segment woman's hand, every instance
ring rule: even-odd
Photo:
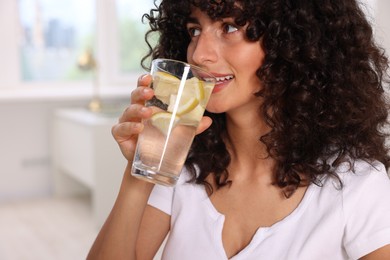
[[[148,87],[150,84],[152,79],[150,75],[143,75],[138,80],[138,86],[131,94],[131,103],[125,110],[120,118],[118,123],[112,127],[112,134],[119,145],[122,153],[127,160],[131,161],[133,158],[139,133],[141,133],[144,127],[141,121],[143,119],[147,119],[151,117],[153,113],[153,109],[151,108],[145,107],[145,102],[153,97],[154,93],[153,90]],[[203,117],[197,129],[196,133],[199,134],[208,128],[212,122],[211,118],[207,117]]]
[[[152,117],[152,109],[145,106],[145,101],[151,99],[154,94],[153,90],[148,87],[151,82],[151,75],[142,75],[138,80],[137,88],[131,93],[131,103],[125,110],[119,119],[118,123],[112,127],[112,134],[115,139],[119,145],[122,153],[127,160],[131,161],[133,158],[139,133],[143,130],[143,125],[141,121],[142,119],[146,119]]]

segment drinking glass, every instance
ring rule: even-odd
[[[167,186],[173,186],[176,184],[194,138],[196,129],[203,115],[216,81],[215,77],[208,72],[196,66],[179,61],[167,59],[157,59],[152,61],[152,65],[151,69],[152,81],[151,87],[154,91],[154,97],[150,100],[146,102],[146,106],[151,107],[154,113],[151,118],[143,121],[144,128],[141,134],[139,135],[131,172],[133,176],[155,183]]]

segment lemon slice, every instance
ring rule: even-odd
[[[181,116],[180,117],[179,123],[183,125],[188,125],[192,126],[197,127],[204,113],[205,109],[199,104],[192,110],[188,113],[184,114]]]
[[[204,88],[203,86],[203,82],[199,81],[199,83],[198,84],[194,86],[195,90],[195,93],[198,100],[200,101],[204,100],[205,96]]]
[[[183,91],[183,95],[188,96],[194,96],[200,101],[204,99],[204,93],[203,84],[198,78],[194,77],[192,78],[187,80]]]
[[[156,72],[155,77],[154,75],[153,87],[156,98],[167,104],[169,101],[169,97],[173,94],[177,94],[180,83],[180,80],[176,77],[168,73],[164,72]]]
[[[213,82],[203,82],[203,84],[204,98],[199,101],[200,105],[204,108],[206,108],[207,103],[212,93],[215,83]]]
[[[187,113],[194,109],[199,103],[198,99],[194,97],[191,97],[183,96],[180,101],[176,114],[178,115],[182,115]],[[172,113],[174,110],[175,105],[176,103],[177,95],[171,95],[168,108],[167,110]]]
[[[161,112],[154,114],[150,119],[151,124],[165,135],[169,132],[169,129],[173,129],[179,121],[179,117],[175,116],[172,122],[171,124],[171,122],[172,114],[167,112]]]
[[[157,76],[165,80],[180,81],[179,78],[178,78],[175,76],[167,72],[159,71],[156,72],[156,76]]]

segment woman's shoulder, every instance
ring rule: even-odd
[[[383,164],[377,161],[368,162],[363,160],[356,160],[353,164],[351,169],[350,164],[341,164],[336,170],[336,174],[339,179],[332,178],[331,182],[327,180],[327,182],[324,186],[335,188],[342,196],[343,203],[346,208],[351,207],[351,211],[354,206],[365,207],[374,202],[382,201],[383,203],[387,203],[388,198],[390,198],[390,179],[385,167]]]
[[[390,180],[388,174],[384,165],[377,161],[372,162],[360,161],[356,161],[354,167],[354,171],[347,171],[348,168],[338,171],[340,178],[343,182],[343,186],[341,190],[342,198],[341,208],[343,213],[343,220],[345,224],[345,233],[344,242],[349,255],[353,258],[356,259],[390,242],[390,225],[389,221],[390,215],[390,205],[389,201],[390,195]]]
[[[178,178],[176,186],[179,186],[189,184],[193,178],[192,174],[186,166],[185,165],[181,171],[179,178]]]
[[[203,195],[206,194],[204,185],[200,184],[197,184],[195,180],[196,177],[185,167],[183,167],[179,178],[175,186],[174,185],[174,190],[175,196],[189,197],[190,196],[191,198],[195,197],[199,197],[199,196],[203,198]],[[196,173],[197,174],[199,170],[195,167]]]
[[[183,198],[189,198],[188,194],[191,193],[191,189],[187,189],[189,185],[194,185],[189,182],[191,179],[191,175],[189,171],[184,167],[181,172],[179,176],[175,185],[171,186],[155,185],[149,198],[148,203],[150,205],[161,210],[170,216],[172,213],[172,206],[175,201],[179,201]]]
[[[352,163],[354,164],[346,163],[339,164],[335,170],[333,175],[324,176],[323,178],[318,181],[319,196],[339,198],[343,201],[343,205],[347,208],[352,207],[360,203],[363,208],[365,203],[372,203],[373,200],[382,200],[390,197],[390,179],[385,167],[382,163],[375,161],[370,162],[362,160],[357,160]]]
[[[352,164],[348,163],[341,164],[336,170],[336,174],[340,179],[344,188],[348,189],[350,187],[352,188],[357,186],[361,186],[372,185],[384,183],[386,185],[390,185],[390,181],[389,176],[384,165],[378,161],[374,161],[370,162],[363,160],[355,160]]]

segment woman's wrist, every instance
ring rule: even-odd
[[[128,192],[135,191],[145,193],[149,196],[155,184],[151,183],[135,177],[131,174],[132,163],[130,161],[126,166],[122,182],[121,191],[122,192]]]

